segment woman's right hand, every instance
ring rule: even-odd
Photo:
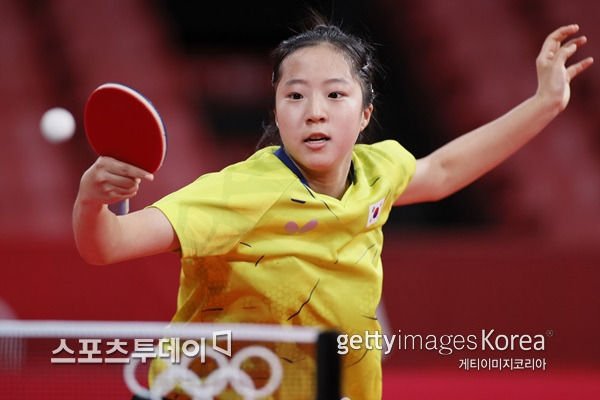
[[[136,167],[108,157],[99,157],[96,161],[82,176],[78,195],[73,208],[73,227],[76,244],[83,259],[92,264],[102,265],[174,250],[180,246],[174,230],[166,216],[157,208],[150,207],[118,217],[108,209],[106,205],[136,196],[141,180],[152,181],[153,175]]]
[[[141,180],[150,181],[154,179],[153,175],[141,169],[129,164],[122,162],[110,157],[100,156],[96,161],[83,175],[81,179],[78,196],[78,200],[86,205],[97,205],[110,204],[133,197],[137,194]]]

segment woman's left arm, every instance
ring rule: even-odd
[[[570,81],[593,63],[593,59],[589,57],[566,68],[566,61],[588,40],[583,36],[572,39],[562,45],[562,42],[580,29],[576,24],[559,28],[547,37],[536,60],[538,88],[534,95],[507,113],[495,120],[455,139],[427,156],[417,160],[415,175],[410,183],[394,205],[400,205],[439,200],[452,194],[471,183],[506,159],[534,137],[567,106],[570,96]]]

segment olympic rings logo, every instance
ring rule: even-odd
[[[269,349],[259,346],[249,346],[239,350],[229,361],[225,356],[210,348],[206,348],[206,356],[214,359],[218,367],[203,379],[198,376],[188,368],[190,364],[196,357],[183,356],[179,365],[167,363],[168,367],[155,377],[152,388],[148,389],[140,385],[135,376],[135,370],[140,361],[139,359],[132,359],[130,363],[126,364],[123,372],[125,381],[129,389],[135,394],[154,400],[160,400],[177,386],[194,400],[205,400],[212,399],[221,393],[230,385],[236,393],[248,400],[269,396],[277,390],[281,383],[283,372],[281,364],[277,356]],[[270,367],[270,376],[265,385],[257,389],[252,379],[241,367],[244,362],[252,358],[262,358]]]

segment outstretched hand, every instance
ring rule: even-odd
[[[546,99],[553,103],[558,105],[559,111],[562,111],[568,104],[570,97],[570,81],[590,66],[593,62],[593,58],[589,57],[574,64],[567,67],[565,62],[576,52],[578,48],[584,45],[587,41],[586,36],[581,36],[571,39],[564,43],[565,40],[579,31],[579,26],[575,24],[561,27],[554,31],[547,37],[537,58],[536,63],[538,79],[538,87],[536,95]]]

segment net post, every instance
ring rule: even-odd
[[[337,350],[337,341],[338,333],[335,331],[326,331],[319,334],[317,345],[317,400],[338,400],[341,398],[340,393],[341,373],[340,375],[340,356]]]

